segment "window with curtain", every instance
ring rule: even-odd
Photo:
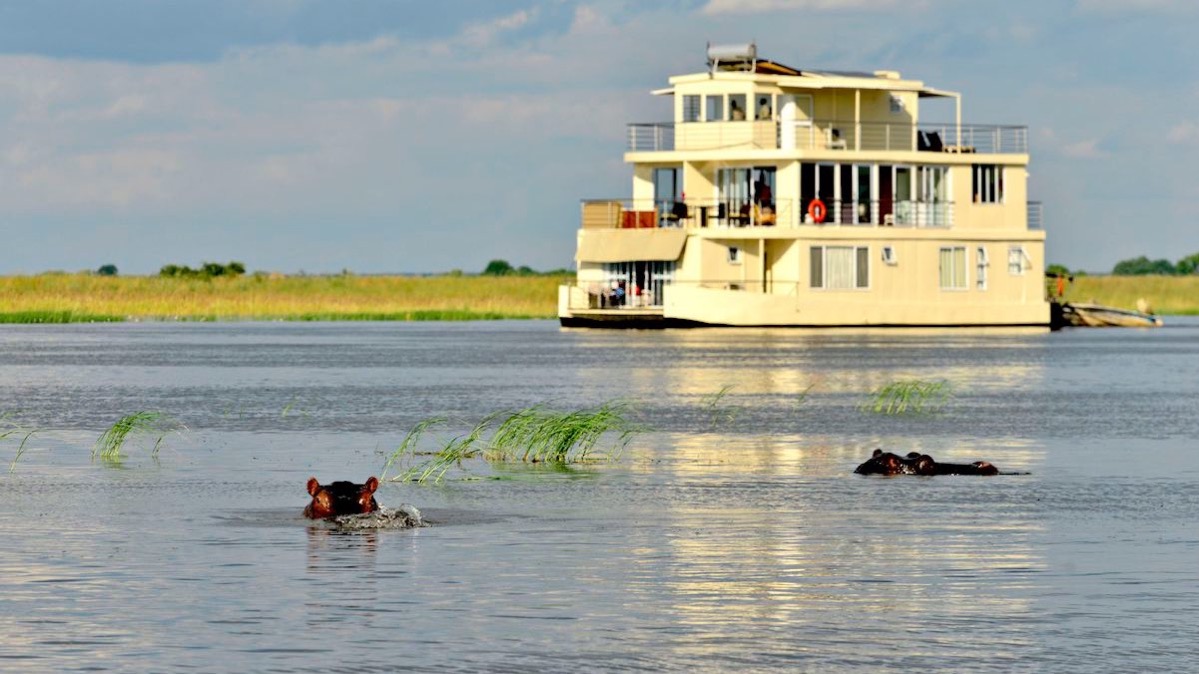
[[[972,168],[972,184],[973,202],[978,203],[1003,203],[1003,166],[991,164],[974,164]]]
[[[814,288],[833,289],[864,289],[869,287],[869,247],[833,246],[812,246],[810,250],[810,286]]]
[[[696,95],[683,95],[683,122],[697,122],[700,118],[700,96]]]
[[[939,284],[942,290],[965,290],[967,286],[966,259],[966,247],[940,247]]]
[[[987,249],[982,246],[978,246],[976,252],[976,286],[978,290],[986,290],[987,286],[987,271],[989,264],[987,253]]]

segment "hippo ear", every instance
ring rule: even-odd
[[[973,464],[980,474],[985,475],[994,475],[999,473],[998,469],[987,461],[978,461]]]
[[[918,475],[933,475],[936,471],[934,459],[930,456],[926,455],[920,455],[916,460],[915,470]]]
[[[872,454],[872,458],[876,458],[883,454],[883,450],[880,449],[882,448],[876,448],[873,452]]]
[[[917,452],[912,451],[914,452],[909,452],[906,456],[907,459],[912,460],[918,459],[922,456]]]
[[[371,476],[364,485],[364,492],[373,494],[377,490],[379,483],[378,479],[374,476]]]
[[[315,477],[310,477],[307,483],[307,491],[311,496],[315,496],[321,488],[320,484]]]

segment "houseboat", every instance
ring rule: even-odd
[[[1044,287],[1044,234],[1040,203],[1027,201],[1028,132],[1026,127],[962,124],[961,93],[934,88],[893,71],[853,72],[802,70],[758,57],[755,44],[708,46],[705,71],[671,77],[668,87],[651,92],[672,102],[673,122],[629,124],[625,162],[633,166],[630,197],[582,201],[577,241],[577,280],[559,290],[559,316],[563,326],[622,327],[698,326],[1049,326],[1051,314]],[[952,122],[924,123],[922,105]]]

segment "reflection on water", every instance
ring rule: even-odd
[[[658,332],[561,330],[549,323],[421,324],[9,326],[0,329],[0,412],[38,431],[0,495],[0,630],[0,669],[167,669],[325,671],[351,663],[358,669],[552,670],[619,669],[878,671],[1094,671],[1185,671],[1199,668],[1199,655],[1178,646],[1198,639],[1199,463],[1190,447],[1199,426],[1199,322],[1180,319],[1162,330],[998,333],[705,330]],[[652,431],[638,437],[619,461],[556,472],[541,466],[465,466],[475,478],[432,487],[384,483],[375,496],[384,507],[415,503],[434,525],[421,529],[345,531],[316,526],[301,517],[308,475],[354,480],[376,473],[414,422],[445,414],[459,433],[490,412],[548,401],[562,408],[624,398]],[[142,409],[164,410],[189,426],[153,463],[147,444],[132,443],[122,469],[89,463],[92,441],[119,416]],[[880,478],[851,474],[876,446],[960,463],[983,459],[1026,475]],[[859,405],[877,386],[907,378],[950,381],[955,395],[938,415],[892,417],[863,413]],[[10,459],[17,445],[4,438],[0,460]]]

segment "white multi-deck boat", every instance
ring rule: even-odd
[[[1050,310],[1044,291],[1044,241],[1040,204],[1027,201],[1028,136],[1026,127],[965,125],[961,121],[961,96],[888,71],[868,73],[800,70],[757,57],[755,45],[709,46],[706,71],[669,78],[670,87],[652,92],[672,100],[673,122],[629,125],[625,161],[633,166],[632,198],[583,201],[577,245],[577,282],[559,289],[559,313],[562,325],[624,327],[687,325],[768,326],[1049,326]],[[952,123],[922,123],[921,103],[939,101]]]

